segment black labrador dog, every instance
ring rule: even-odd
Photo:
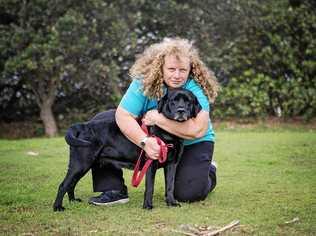
[[[70,158],[68,167],[68,171],[63,181],[59,186],[56,198],[53,207],[54,211],[62,211],[65,209],[62,205],[64,195],[68,192],[69,201],[82,201],[75,198],[74,189],[79,180],[91,169],[92,165],[113,165],[118,168],[124,168],[133,169],[140,154],[141,149],[126,138],[117,125],[115,121],[115,110],[109,110],[98,114],[87,122],[73,125],[68,129],[65,138],[70,147]],[[146,174],[145,190],[143,208],[151,210],[153,206],[152,202],[154,186],[154,179],[157,168],[164,167],[165,183],[165,195],[167,206],[179,206],[174,197],[174,183],[176,168],[183,150],[183,144],[181,139],[163,130],[157,126],[152,126],[148,128],[150,134],[158,137],[167,144],[171,144],[174,146],[168,152],[167,161],[161,164],[157,161],[153,161]],[[169,89],[163,97],[158,103],[158,111],[170,119],[182,122],[196,116],[201,109],[197,99],[190,91],[180,88],[178,89]]]

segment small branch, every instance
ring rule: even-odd
[[[218,230],[213,231],[209,233],[205,234],[205,236],[212,236],[217,235],[224,232],[225,231],[226,231],[240,224],[240,221],[238,220],[234,220],[236,221],[233,221],[229,224],[223,227]]]
[[[181,231],[177,230],[171,230],[174,232],[179,233],[190,236],[214,236],[224,232],[240,224],[240,221],[238,220],[234,220],[236,221],[233,221],[229,224],[215,231],[213,226],[207,227],[207,231],[205,228],[206,227],[200,227],[200,229],[198,229],[189,225],[181,225]]]

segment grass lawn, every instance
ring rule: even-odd
[[[0,235],[182,235],[174,231],[179,230],[181,225],[213,226],[222,227],[234,220],[240,220],[240,226],[226,234],[232,235],[316,235],[316,130],[283,128],[267,129],[262,128],[240,129],[222,129],[217,130],[217,139],[214,156],[218,164],[218,185],[205,201],[191,204],[185,203],[179,208],[169,208],[164,204],[163,178],[161,169],[158,173],[155,188],[154,202],[155,208],[151,211],[142,210],[144,182],[137,189],[130,186],[131,171],[126,170],[124,174],[129,188],[130,203],[124,205],[105,207],[94,207],[87,203],[88,198],[93,195],[92,188],[91,174],[86,175],[77,186],[76,193],[83,201],[82,203],[69,203],[67,197],[64,200],[65,212],[53,212],[52,207],[58,186],[66,173],[68,158],[68,148],[63,138],[15,140],[0,140]],[[296,217],[300,218],[296,223],[284,224]],[[29,155],[30,150],[39,155]]]

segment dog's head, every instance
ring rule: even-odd
[[[196,117],[198,113],[202,108],[194,94],[190,91],[185,89],[179,88],[174,89],[168,89],[167,93],[166,93],[158,103],[158,112],[164,114],[168,118],[177,121],[182,122],[192,118]]]

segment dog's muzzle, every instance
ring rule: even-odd
[[[184,110],[186,109],[178,109],[175,114],[174,120],[175,119],[177,121],[182,122],[188,120],[188,115],[186,111]]]

